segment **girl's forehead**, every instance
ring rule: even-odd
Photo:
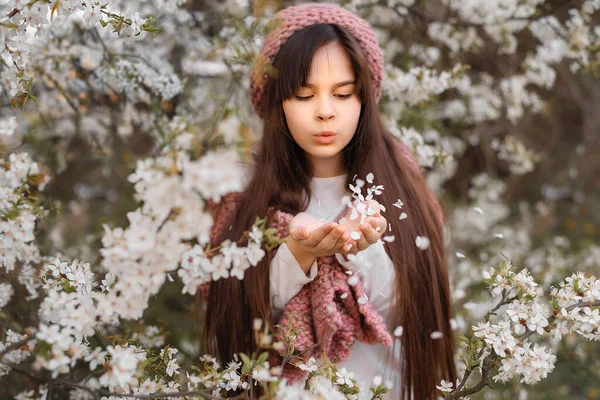
[[[354,75],[350,59],[342,47],[338,43],[333,43],[322,47],[316,51],[312,59],[310,71],[308,75],[306,84],[308,87],[315,86],[331,85],[350,82],[354,82]]]

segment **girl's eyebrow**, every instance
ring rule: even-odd
[[[355,84],[355,80],[348,80],[337,83],[336,82],[333,86],[333,88],[335,88],[351,84]],[[315,85],[308,82],[306,86],[309,87],[314,88]]]

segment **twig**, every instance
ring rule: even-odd
[[[485,321],[488,322],[491,315],[495,315],[494,313],[503,305],[513,301],[514,297],[510,298],[508,302],[507,299],[508,295],[512,292],[512,288],[508,292],[504,293],[502,298],[496,306],[485,315]],[[465,385],[473,370],[470,366],[465,372],[462,380],[458,386],[457,385],[456,391],[460,391],[464,385]],[[474,359],[480,359],[484,352],[486,348],[485,344],[480,350]]]
[[[27,336],[26,338],[12,344],[8,346],[1,351],[0,352],[0,362],[5,355],[11,351],[17,349],[26,344],[26,343],[34,338],[30,336]]]
[[[52,76],[48,74],[41,70],[37,70],[50,80],[65,99],[69,105],[78,117],[80,114],[80,112],[75,104],[70,97],[70,96]]]
[[[452,400],[462,398],[481,391],[486,385],[491,387],[490,374],[493,368],[493,363],[500,357],[493,351],[483,359],[482,368],[481,380],[472,388],[461,390],[464,380],[460,384],[455,391],[450,393],[445,399],[448,400]],[[574,304],[566,308],[568,310],[578,307],[600,307],[600,301],[594,302],[582,302]],[[519,337],[520,341],[516,344],[519,345],[532,335],[535,331],[528,330],[528,331]],[[548,326],[551,326],[556,319],[556,315],[553,315],[548,318]]]

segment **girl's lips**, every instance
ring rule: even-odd
[[[328,144],[332,143],[335,139],[336,135],[334,134],[332,135],[316,135],[315,138],[316,141],[321,144]]]

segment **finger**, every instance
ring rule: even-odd
[[[365,222],[369,224],[378,232],[382,233],[386,230],[388,226],[386,218],[382,216],[374,216],[366,219]],[[379,228],[379,230],[376,229]]]
[[[308,247],[316,247],[332,230],[338,226],[338,224],[334,222],[330,222],[319,227],[312,231],[308,239],[306,239],[305,245]]]
[[[367,224],[363,224],[362,226],[361,224],[361,229],[362,235],[368,244],[372,244],[376,242],[379,238],[379,234],[371,225]]]
[[[365,236],[368,242],[372,244],[378,241],[383,234],[386,230],[387,226],[387,220],[383,217],[372,217],[366,219],[364,228],[361,227],[361,230]]]
[[[350,240],[342,249],[342,251],[346,254],[351,254],[356,255],[358,252],[357,242],[354,240]],[[349,244],[351,247],[348,248]]]
[[[344,227],[338,225],[332,230],[330,232],[326,237],[322,239],[316,247],[321,251],[328,252],[334,248],[339,239],[343,236],[345,231]]]
[[[363,234],[361,234],[361,238],[357,241],[357,245],[356,246],[358,250],[358,251],[362,251],[369,247],[372,244],[370,243],[369,243]]]
[[[341,251],[344,247],[350,238],[348,234],[344,232],[340,237],[334,246],[330,251],[332,253],[337,253]]]

